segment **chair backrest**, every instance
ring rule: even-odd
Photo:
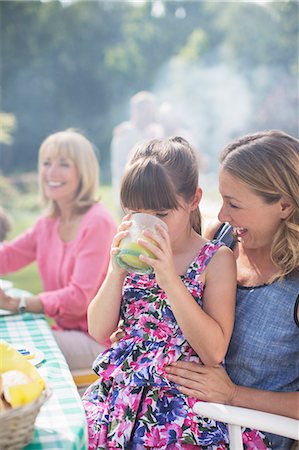
[[[220,421],[228,424],[229,437],[230,441],[230,450],[239,450],[243,448],[241,427],[247,427],[287,437],[295,440],[299,440],[299,421],[291,418],[250,409],[206,402],[198,402],[194,405],[193,409],[199,416]]]

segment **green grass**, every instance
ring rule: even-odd
[[[10,207],[8,211],[12,219],[13,224],[13,228],[8,238],[9,241],[30,227],[35,221],[41,213],[41,211],[38,206],[36,195],[31,193],[18,196],[15,204]],[[42,284],[39,275],[36,263],[33,263],[14,273],[0,277],[12,281],[15,287],[27,290],[35,294],[42,292]],[[101,200],[114,217],[117,222],[118,220],[117,215],[112,198],[112,191],[110,186],[102,186],[100,190],[100,196]]]
[[[114,218],[117,223],[119,222],[119,218],[117,212],[113,199],[112,194],[112,189],[110,185],[105,185],[100,188],[100,199],[110,212]]]
[[[42,290],[42,284],[38,272],[36,263],[34,263],[14,273],[7,276],[2,277],[13,282],[15,287],[19,288],[24,289],[33,293],[34,294],[39,294]]]

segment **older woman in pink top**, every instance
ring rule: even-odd
[[[46,214],[37,220],[33,227],[11,242],[5,242],[0,249],[0,275],[16,271],[36,260],[43,285],[43,293],[24,299],[10,297],[0,290],[0,308],[15,311],[19,310],[34,313],[43,313],[55,319],[56,324],[53,330],[56,339],[71,369],[78,369],[88,367],[103,348],[87,334],[87,310],[89,303],[96,293],[104,280],[108,266],[111,242],[116,230],[116,225],[110,214],[101,203],[96,200],[99,184],[99,165],[92,144],[80,133],[71,129],[50,135],[42,144],[39,151],[39,185],[41,196],[48,209]]]

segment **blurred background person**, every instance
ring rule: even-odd
[[[184,119],[180,110],[180,106],[174,103],[166,101],[161,103],[158,109],[157,119],[159,123],[163,129],[163,136],[167,138],[168,137],[180,136],[187,140],[197,152],[199,158],[201,171],[205,172],[208,167],[209,163],[209,159],[207,155],[201,153],[199,147],[198,139],[193,135],[192,130],[185,126]]]
[[[122,122],[113,129],[113,136],[111,144],[111,171],[112,183],[113,199],[117,209],[117,213],[122,216],[119,199],[120,187],[120,183],[128,158],[130,151],[137,142],[153,138],[161,138],[163,135],[163,127],[157,121],[157,104],[155,95],[147,91],[140,91],[133,96],[130,101],[130,120]]]
[[[102,204],[98,202],[99,174],[99,165],[93,146],[87,138],[75,130],[70,129],[52,134],[45,139],[40,147],[38,167],[39,177],[39,188],[42,200],[47,207],[47,213],[41,216],[32,227],[10,242],[5,242],[0,250],[0,275],[14,272],[36,260],[44,291],[25,299],[11,297],[0,290],[0,308],[19,312],[43,313],[54,319],[53,333],[71,369],[79,369],[88,367],[103,348],[87,334],[87,310],[89,303],[104,280],[108,266],[111,242],[116,230],[116,226],[110,214]]]
[[[195,139],[192,135],[191,131],[186,128],[183,123],[183,119],[179,110],[179,107],[169,102],[164,102],[160,104],[158,111],[158,120],[163,128],[163,133],[164,137],[180,136],[187,140],[193,147],[196,147]]]

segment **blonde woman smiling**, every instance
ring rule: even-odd
[[[19,310],[34,313],[44,313],[55,320],[54,335],[71,369],[90,367],[94,359],[103,348],[87,334],[87,310],[89,303],[103,282],[108,267],[111,242],[116,230],[116,225],[110,214],[103,205],[97,201],[99,182],[99,166],[93,146],[85,136],[73,129],[69,129],[52,134],[45,139],[40,148],[38,165],[40,194],[44,203],[47,207],[47,213],[38,219],[36,223],[28,230],[11,242],[5,242],[0,250],[0,273],[5,274],[16,271],[36,260],[43,285],[43,292],[28,298],[20,303],[20,299],[7,296],[0,289],[0,308],[15,311]]]

